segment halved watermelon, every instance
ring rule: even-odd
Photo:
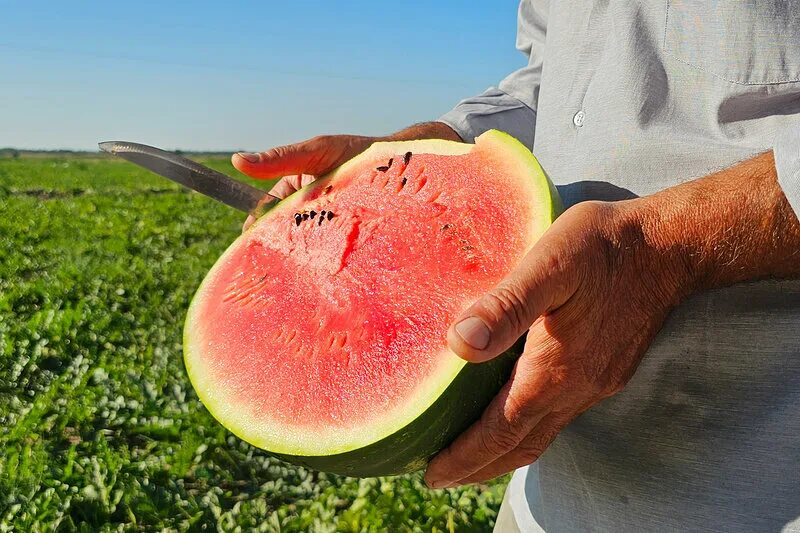
[[[454,318],[513,269],[557,215],[561,203],[534,156],[514,138],[495,130],[479,136],[474,145],[438,140],[377,143],[341,167],[279,203],[232,244],[207,275],[190,306],[185,327],[185,361],[190,378],[201,400],[216,419],[239,437],[286,460],[325,471],[361,477],[402,473],[423,468],[429,458],[473,422],[507,379],[514,362],[513,353],[482,364],[468,364],[447,349],[446,331]]]

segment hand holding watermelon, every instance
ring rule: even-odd
[[[786,277],[797,274],[796,250],[800,243],[800,228],[778,184],[771,152],[720,172],[643,198],[614,203],[582,202],[564,212],[541,238],[514,272],[454,321],[447,335],[451,349],[469,362],[483,362],[501,353],[527,330],[526,346],[508,383],[490,405],[480,420],[431,461],[425,478],[429,485],[438,488],[486,480],[534,462],[569,422],[596,403],[620,391],[633,374],[670,310],[696,290],[718,287],[767,276]]]
[[[623,389],[671,309],[694,291],[761,277],[797,274],[793,252],[800,244],[800,229],[777,182],[772,154],[765,154],[714,175],[642,198],[615,203],[585,202],[570,208],[551,226],[561,207],[557,192],[530,151],[505,133],[490,129],[468,144],[443,140],[380,142],[281,202],[229,247],[205,278],[186,315],[184,351],[187,372],[202,401],[218,420],[240,437],[282,459],[329,472],[362,477],[407,473],[429,465],[426,480],[436,488],[488,479],[535,461],[569,422],[596,403]],[[302,174],[317,174],[369,141],[362,137],[321,137],[259,155],[235,156],[236,166],[260,177],[296,173],[281,184],[286,192],[303,184]],[[444,124],[424,124],[399,133],[424,137],[456,135]],[[518,361],[515,341],[527,332],[526,346]]]
[[[232,160],[233,167],[252,178],[265,179],[283,178],[269,191],[271,195],[284,198],[313,181],[316,176],[322,175],[363,151],[378,139],[370,137],[350,135],[333,135],[315,137],[299,143],[276,147],[262,153],[238,153],[233,155]],[[251,214],[244,222],[243,232],[256,220]],[[266,195],[265,200],[270,198]]]
[[[644,221],[636,200],[617,203],[584,202],[567,210],[549,229],[515,271],[457,319],[447,335],[451,349],[470,362],[484,362],[503,352],[528,330],[524,351],[509,382],[486,410],[481,420],[432,460],[425,478],[430,486],[438,488],[487,480],[534,462],[572,419],[600,400],[620,391],[629,378],[670,310],[687,294],[691,277],[681,258],[654,247],[643,235]]]
[[[283,178],[270,191],[271,195],[284,198],[311,182],[318,176],[323,175],[367,149],[373,142],[392,140],[410,140],[428,138],[433,138],[460,141],[460,137],[447,125],[437,122],[430,122],[412,126],[387,137],[373,137],[353,135],[322,135],[294,144],[276,147],[261,153],[238,153],[233,155],[232,163],[235,168],[248,176],[259,179]],[[256,220],[250,215],[244,222],[243,232]]]

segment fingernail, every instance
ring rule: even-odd
[[[237,155],[251,163],[256,163],[260,161],[260,157],[258,153],[254,153],[238,152]]]
[[[455,326],[455,330],[466,344],[477,350],[483,350],[488,346],[490,339],[490,331],[483,321],[477,317],[470,317],[461,321]]]

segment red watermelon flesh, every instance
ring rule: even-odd
[[[439,141],[381,142],[328,176],[284,200],[231,245],[206,277],[189,310],[186,327],[186,364],[200,398],[219,421],[245,440],[275,453],[296,456],[329,456],[356,450],[385,439],[413,422],[443,394],[466,364],[447,348],[446,331],[455,317],[514,268],[553,219],[558,208],[553,189],[528,151],[504,133],[490,132],[478,138],[475,145]]]

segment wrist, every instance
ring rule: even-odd
[[[688,283],[692,291],[722,287],[740,282],[768,277],[796,277],[800,272],[796,255],[800,249],[800,228],[792,216],[793,212],[778,184],[772,153],[768,152],[711,175],[679,185],[650,196],[632,201],[640,202],[646,239],[657,249],[680,258],[689,275]]]
[[[634,251],[636,266],[643,274],[655,298],[667,308],[675,307],[699,288],[702,275],[693,262],[692,244],[681,239],[682,232],[668,217],[664,217],[661,199],[652,196],[618,202],[621,235],[627,235],[625,247]]]

